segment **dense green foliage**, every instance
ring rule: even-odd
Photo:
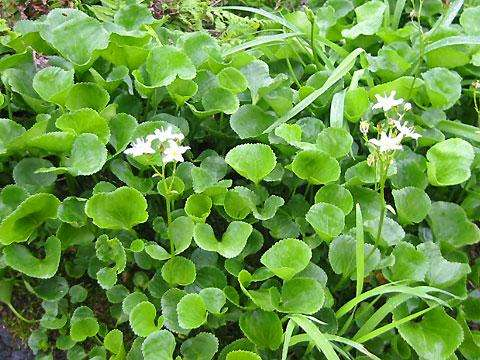
[[[228,6],[215,7],[203,2],[175,2],[178,12],[152,7],[141,1],[83,3],[76,8],[56,8],[34,20],[20,20],[11,28],[0,20],[0,299],[18,318],[32,325],[28,344],[39,359],[50,359],[63,350],[69,359],[221,360],[328,359],[480,359],[480,228],[480,170],[480,1],[392,1],[330,0],[313,2],[297,11],[285,8]],[[21,287],[41,303],[40,319],[25,319],[26,309],[13,305]]]

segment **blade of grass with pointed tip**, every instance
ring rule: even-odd
[[[413,297],[413,295],[407,294],[399,294],[401,295],[396,295],[388,299],[385,304],[378,309],[373,315],[371,315],[354,336],[353,341],[364,336],[374,330],[379,323],[389,314],[397,307],[404,302]]]
[[[393,17],[391,23],[391,28],[394,30],[398,29],[398,28],[400,21],[406,2],[406,0],[397,0],[395,6]]]
[[[439,292],[456,298],[456,296],[446,291],[437,288],[425,286],[411,287],[404,285],[398,285],[390,283],[375,288],[361,294],[362,295],[357,296],[342,306],[336,313],[336,318],[341,318],[363,301],[371,297],[391,293],[399,293],[410,294],[420,298],[434,301],[444,306],[449,307],[448,303],[434,296],[427,294],[430,292]]]
[[[356,296],[360,296],[363,290],[365,271],[365,246],[364,237],[363,218],[360,206],[359,204],[356,204],[356,270],[357,268],[356,275],[357,279],[356,284]]]
[[[270,132],[280,125],[288,121],[306,108],[330,88],[347,74],[354,65],[357,58],[364,50],[361,48],[357,48],[350,53],[338,66],[320,88],[314,91],[297,104],[277,121],[264,131],[265,134]]]
[[[288,355],[288,350],[290,342],[295,326],[295,324],[292,319],[290,319],[287,324],[287,326],[284,335],[284,341],[282,351],[282,360],[286,360]]]
[[[425,54],[443,47],[455,45],[480,45],[480,36],[475,36],[462,35],[458,36],[453,36],[441,39],[430,44],[426,46],[425,50]]]
[[[301,33],[282,33],[284,34],[279,34],[262,36],[258,37],[253,40],[240,44],[229,49],[224,52],[224,56],[228,56],[243,50],[257,46],[266,44],[276,42],[287,39],[287,38],[296,37],[301,35]]]
[[[464,1],[462,0],[455,0],[454,2],[450,3],[450,4],[447,10],[444,15],[439,18],[432,27],[431,29],[426,35],[430,36],[438,31],[438,29],[445,27],[448,27],[453,21],[457,15],[463,5]]]
[[[435,308],[437,306],[433,306],[426,309],[422,310],[398,320],[394,321],[383,326],[365,335],[356,341],[360,343],[363,343],[374,338],[383,334],[388,331],[393,329],[422,315]]]
[[[257,14],[267,18],[278,23],[287,28],[295,32],[299,32],[300,30],[293,24],[289,22],[282,17],[274,14],[265,10],[251,7],[243,6],[224,6],[220,8],[222,9],[229,10],[235,10],[249,12]]]
[[[297,325],[301,327],[315,344],[319,351],[323,353],[328,360],[340,360],[338,356],[335,352],[332,346],[325,336],[315,325],[312,321],[305,317],[301,315],[293,315],[289,317],[297,324]]]

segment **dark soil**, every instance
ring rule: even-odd
[[[26,344],[23,343],[19,340],[13,337],[5,326],[0,319],[0,359],[17,360],[26,360],[35,359],[33,354]]]

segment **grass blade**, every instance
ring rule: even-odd
[[[356,270],[356,278],[357,276],[356,285],[356,296],[360,296],[363,290],[365,271],[365,248],[364,237],[363,218],[361,210],[360,204],[356,204]]]
[[[443,47],[455,45],[480,45],[480,36],[458,35],[460,36],[453,36],[441,39],[430,44],[426,46],[425,50],[425,54]]]
[[[462,0],[457,0],[450,4],[450,5],[445,14],[438,19],[431,29],[427,34],[429,37],[433,34],[439,29],[443,27],[448,27],[453,21],[457,15],[463,5],[464,1]]]
[[[224,51],[224,56],[228,56],[243,50],[257,46],[262,45],[269,43],[276,42],[287,39],[287,38],[296,37],[301,35],[301,33],[284,33],[280,34],[262,36],[258,37],[253,40],[237,45],[231,48]]]
[[[480,143],[480,131],[478,127],[473,126],[461,123],[462,122],[447,120],[442,120],[438,123],[437,127],[440,131],[449,133],[453,135],[461,137],[475,142]]]
[[[435,308],[437,306],[433,306],[426,309],[422,310],[398,320],[394,321],[383,326],[373,331],[358,339],[357,338],[357,342],[363,343],[376,337],[399,326],[416,318],[422,315]]]
[[[372,315],[367,320],[354,336],[353,339],[355,340],[364,336],[376,328],[377,325],[390,313],[398,306],[412,297],[412,295],[406,294],[401,294],[392,297],[388,299],[384,305],[382,306]]]
[[[391,21],[391,26],[393,30],[399,29],[398,28],[400,22],[401,16],[403,12],[406,2],[406,0],[397,0],[396,3],[392,20]]]
[[[397,285],[393,283],[389,283],[375,288],[359,295],[342,306],[336,313],[336,318],[341,318],[363,301],[371,297],[393,293],[398,293],[409,294],[420,298],[434,301],[444,306],[449,307],[448,303],[432,295],[428,294],[430,292],[437,292],[450,295],[449,296],[455,297],[455,295],[440,289],[426,286],[411,287],[404,285]]]
[[[220,9],[231,10],[235,10],[248,12],[257,14],[267,18],[278,23],[287,28],[295,32],[300,32],[300,30],[293,24],[289,22],[282,17],[262,9],[244,6],[224,6]]]
[[[295,327],[295,324],[292,319],[290,319],[287,324],[287,326],[284,335],[284,341],[282,351],[282,356],[281,360],[286,360],[288,355],[288,350],[293,331]]]
[[[338,356],[334,350],[332,346],[325,336],[316,326],[312,321],[305,317],[301,315],[293,315],[289,317],[296,323],[296,324],[302,328],[314,343],[318,350],[322,352],[328,360],[340,360]]]
[[[344,77],[351,69],[354,65],[357,58],[364,50],[360,48],[357,48],[348,55],[331,74],[325,82],[323,86],[313,92],[297,104],[277,121],[264,131],[264,133],[268,133],[274,130],[275,128],[291,119],[306,108],[330,88],[338,81]]]
[[[345,91],[343,89],[341,92],[335,93],[332,99],[330,111],[330,127],[342,128],[343,126],[344,104],[345,95]]]

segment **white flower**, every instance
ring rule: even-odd
[[[361,121],[359,127],[360,131],[363,135],[367,135],[369,131],[370,125],[370,123],[366,121]]]
[[[370,139],[369,142],[376,146],[380,152],[385,152],[397,150],[401,150],[403,148],[402,147],[400,143],[402,139],[402,138],[401,134],[395,137],[391,137],[384,132],[381,132],[380,137],[380,139]]]
[[[179,142],[183,140],[184,139],[184,135],[180,133],[175,133],[172,131],[172,127],[168,126],[165,130],[156,129],[153,134],[147,136],[147,140],[154,141],[152,140],[157,140],[161,143],[171,140],[175,140]]]
[[[165,164],[171,162],[177,161],[179,162],[183,162],[184,160],[182,155],[191,147],[186,146],[182,146],[178,145],[175,141],[169,140],[169,142],[168,147],[164,150],[163,157],[163,161]]]
[[[410,102],[405,102],[407,103],[404,103],[403,107],[404,111],[410,111],[412,108],[412,106]]]
[[[383,109],[384,112],[388,111],[392,108],[402,104],[403,103],[403,99],[402,98],[398,99],[395,99],[396,91],[392,91],[389,96],[385,96],[383,97],[378,94],[375,95],[376,99],[377,99],[377,103],[372,106],[372,109]]]
[[[403,125],[400,121],[395,120],[394,123],[395,126],[399,132],[399,135],[403,137],[410,138],[416,140],[421,137],[421,135],[415,132],[413,126],[412,127],[408,126],[408,124],[406,121]]]
[[[133,141],[130,148],[125,150],[125,154],[135,156],[140,156],[144,154],[154,154],[155,152],[156,151],[152,148],[152,144],[151,141],[147,138],[146,140],[142,138],[137,138],[137,139]]]

